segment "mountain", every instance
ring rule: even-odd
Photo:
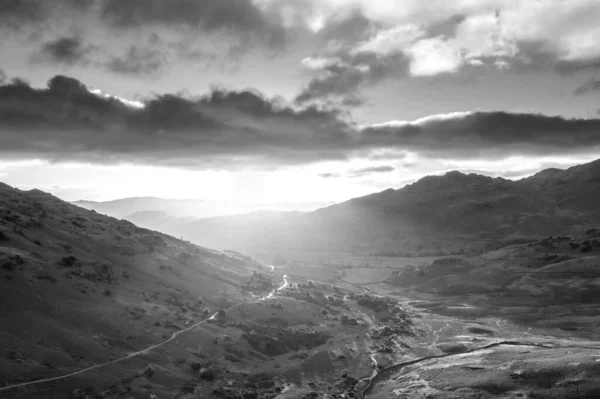
[[[309,211],[331,204],[322,202],[273,203],[255,204],[247,204],[234,201],[183,199],[169,199],[154,197],[132,197],[102,202],[81,200],[73,202],[75,205],[117,218],[125,218],[129,220],[133,217],[139,217],[143,220],[151,214],[139,215],[138,212],[160,212],[165,213],[174,218],[202,218],[251,212],[262,210],[282,211],[280,212],[297,210],[302,211]]]
[[[600,160],[588,164],[576,166],[566,170],[548,169],[528,178],[517,181],[452,171],[440,176],[428,176],[397,190],[390,189],[302,214],[285,213],[239,215],[187,221],[179,220],[152,226],[203,245],[254,252],[266,251],[271,253],[294,250],[345,251],[365,254],[426,255],[475,251],[512,242],[526,241],[532,238],[565,233],[573,228],[585,229],[600,221],[600,204],[595,200],[600,194]]]
[[[82,200],[73,202],[75,205],[114,217],[121,218],[125,218],[138,212],[147,211],[153,211],[167,213],[175,217],[193,216],[197,218],[206,217],[216,214],[221,214],[234,205],[232,203],[228,203],[216,201],[205,201],[192,199],[186,200],[181,200],[167,199],[155,197],[132,197],[115,200],[100,202]]]
[[[589,211],[600,212],[600,203],[598,200],[600,193],[600,159],[589,163],[575,166],[565,170],[555,169],[548,169],[540,172],[528,178],[522,180],[522,184],[535,187],[537,189],[546,193],[556,200],[561,206],[567,208],[580,209],[584,211]]]

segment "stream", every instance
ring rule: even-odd
[[[502,341],[494,343],[478,348],[475,348],[461,353],[445,354],[428,356],[409,361],[396,364],[385,368],[381,370],[372,377],[371,377],[367,386],[362,391],[361,398],[366,399],[373,390],[377,382],[378,382],[387,378],[404,367],[416,364],[432,359],[437,359],[463,355],[467,353],[472,353],[500,346],[522,346],[539,347],[547,349],[552,349],[559,348],[559,346],[513,341]]]
[[[279,291],[287,287],[289,284],[287,275],[283,275],[283,284],[279,287],[273,290],[266,296],[259,299],[257,300],[261,301],[269,299],[274,297],[277,293],[277,291]]]

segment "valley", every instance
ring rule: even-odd
[[[600,233],[595,227],[566,235],[552,236],[478,252],[444,256],[402,257],[340,253],[280,252],[272,263],[273,255],[252,257],[236,251],[214,251],[72,205],[39,191],[21,191],[3,185],[1,192],[0,292],[2,317],[0,373],[0,396],[10,398],[390,398],[596,397],[600,391],[600,301],[596,294],[600,285]]]

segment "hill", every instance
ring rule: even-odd
[[[206,317],[205,312],[225,308],[248,297],[241,288],[260,267],[249,258],[232,257],[176,239],[170,236],[138,227],[127,221],[114,219],[73,205],[38,190],[21,191],[0,183],[0,312],[2,316],[0,370],[0,384],[22,380],[28,381],[54,375],[104,362],[147,347],[170,337],[173,333]]]

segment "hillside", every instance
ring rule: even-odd
[[[140,228],[127,221],[104,216],[67,203],[38,190],[21,191],[0,183],[0,313],[3,320],[0,335],[1,354],[0,359],[0,386],[10,381],[28,380],[55,375],[105,361],[149,346],[171,336],[173,332],[202,319],[204,313],[227,307],[248,297],[240,288],[259,267],[258,263],[199,247],[164,234]]]
[[[547,169],[519,182],[524,185],[531,186],[550,195],[561,207],[577,209],[587,211],[600,212],[600,204],[597,200],[600,194],[600,159],[589,163],[575,166],[565,170],[555,169]]]

